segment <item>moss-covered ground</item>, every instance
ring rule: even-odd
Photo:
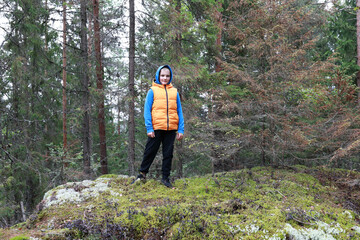
[[[31,237],[41,239],[360,239],[358,190],[360,185],[356,181],[360,176],[358,172],[341,170],[311,169],[299,166],[288,168],[259,167],[226,173],[175,180],[173,189],[167,188],[154,179],[149,179],[146,183],[140,182],[131,185],[132,178],[123,178],[115,175],[106,176],[113,191],[120,190],[122,195],[113,196],[108,192],[103,193],[98,197],[79,204],[65,204],[44,209],[31,217],[27,222],[8,229],[0,230],[0,239],[26,239]]]

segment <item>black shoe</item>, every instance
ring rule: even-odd
[[[131,184],[133,184],[138,181],[142,181],[145,182],[146,180],[146,175],[145,174],[140,172],[138,176],[135,178]]]
[[[170,182],[168,178],[163,179],[165,178],[163,178],[161,181],[162,184],[169,188],[172,188],[172,184]]]

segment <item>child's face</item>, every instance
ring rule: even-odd
[[[168,84],[170,80],[170,70],[167,68],[163,68],[164,69],[161,69],[159,79],[161,84],[164,85]]]

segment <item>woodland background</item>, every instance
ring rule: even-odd
[[[144,100],[158,66],[165,64],[171,65],[174,71],[173,83],[181,95],[185,121],[185,140],[176,144],[172,177],[184,177],[263,165],[287,166],[296,164],[344,168],[358,170],[360,165],[360,72],[360,37],[360,2],[353,0],[327,2],[310,0],[143,0],[135,5],[134,0],[72,0],[0,0],[0,9],[2,37],[0,55],[0,128],[0,227],[6,227],[25,220],[32,212],[47,190],[65,182],[91,179],[106,173],[135,175],[140,163],[146,138],[143,116]],[[160,157],[151,168],[154,177],[160,174]]]

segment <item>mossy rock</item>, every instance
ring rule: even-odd
[[[17,236],[13,237],[9,240],[27,240],[31,238],[28,236],[22,235]]]
[[[107,175],[92,182],[72,183],[57,187],[45,195],[45,200],[50,200],[63,189],[78,193],[89,192],[92,188],[100,191],[93,195],[80,201],[59,202],[47,205],[34,217],[31,225],[27,225],[31,232],[29,236],[39,236],[50,239],[60,239],[65,236],[70,239],[224,239],[360,239],[359,213],[346,206],[343,193],[344,189],[339,189],[334,180],[329,184],[321,179],[329,170],[307,168],[303,166],[295,166],[290,168],[259,167],[231,172],[218,173],[213,176],[209,175],[175,180],[173,189],[166,188],[156,179],[150,179],[144,183],[131,184],[132,178],[113,175]],[[340,171],[332,176],[342,177],[349,176]],[[351,173],[357,179],[357,174]]]

